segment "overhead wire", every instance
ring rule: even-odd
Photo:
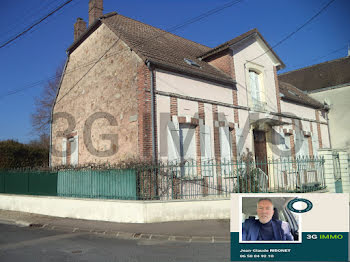
[[[27,28],[25,30],[13,37],[11,39],[0,45],[0,49],[3,48],[11,43],[20,37],[28,32],[33,28],[38,25],[42,22],[46,20],[46,19],[54,14],[67,5],[73,1],[75,0],[69,0],[67,1],[58,7],[56,8],[44,17],[42,18],[38,21],[34,23]]]
[[[311,22],[328,8],[335,0],[331,0],[314,15],[310,18],[304,23],[295,30],[279,41],[274,45],[271,47],[266,51],[260,55],[259,55],[253,59],[246,62],[251,62],[261,57],[267,53],[272,51],[275,48],[287,40]]]
[[[238,3],[244,0],[239,0],[237,1],[232,1],[222,6],[213,9],[196,17],[190,19],[181,24],[171,27],[167,29],[159,35],[150,37],[144,42],[160,37],[164,34],[167,34],[173,31],[177,30],[190,24],[198,21],[206,17],[219,12]],[[53,80],[60,77],[55,75],[48,78],[28,85],[28,86],[21,89],[15,90],[8,93],[4,95],[0,96],[0,99],[7,96],[15,94],[42,84],[47,81]],[[109,54],[105,54],[101,57],[95,60],[90,61],[64,73],[66,75],[74,72],[80,69],[95,63],[96,61],[100,61],[105,58],[106,59],[119,53],[119,51]],[[317,13],[305,23],[300,27],[289,35],[290,36],[298,31],[308,23],[310,22],[322,12],[335,0],[332,0]],[[286,37],[273,46],[280,44],[286,40]],[[250,61],[252,61],[270,51],[268,50],[261,55]],[[136,45],[134,46],[139,47],[143,45],[143,44]],[[338,49],[334,51],[339,51]]]
[[[59,0],[54,0],[50,2],[43,6],[39,6],[39,8],[34,8],[33,9],[32,4],[30,9],[22,12],[20,15],[20,17],[15,18],[13,23],[12,21],[11,25],[7,28],[7,30],[3,32],[0,32],[0,37],[4,36],[11,32],[16,30],[16,28],[25,25],[27,26],[29,23],[24,21],[30,20],[31,22],[33,21],[32,18],[34,18],[34,14],[36,18],[40,12],[47,9],[49,7],[55,2],[61,1]],[[26,15],[21,15],[24,13]]]
[[[200,15],[190,19],[181,24],[177,25],[166,30],[162,30],[162,33],[159,34],[155,36],[152,36],[146,39],[143,43],[134,45],[137,47],[143,46],[148,41],[156,39],[164,35],[177,30],[184,27],[188,25],[196,22],[230,7],[243,1],[244,0],[236,0],[210,10]],[[100,57],[97,60],[87,72],[77,81],[79,82],[81,81],[83,77],[85,77],[98,62],[102,60],[102,59],[112,48],[118,42],[120,38],[118,38],[112,46]],[[73,87],[68,90],[60,99],[56,101],[56,104],[60,102],[64,96],[65,97],[71,90],[73,90],[76,85],[74,83]],[[117,54],[120,52],[118,51],[115,53]]]

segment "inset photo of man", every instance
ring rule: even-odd
[[[294,198],[286,197],[242,197],[242,215],[241,213],[242,222],[241,241],[279,241],[286,241],[290,243],[290,241],[299,241],[300,216],[298,214],[294,214],[288,209],[286,207],[289,201]]]

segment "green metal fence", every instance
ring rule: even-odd
[[[212,160],[202,161],[184,161],[177,163],[158,163],[154,165],[145,165],[141,167],[130,169],[95,169],[89,168],[81,169],[69,169],[45,171],[31,170],[0,170],[0,193],[59,196],[68,197],[137,200],[157,200],[188,199],[214,197],[228,197],[232,193],[288,192],[310,192],[325,189],[324,168],[324,160],[319,158],[309,158],[289,159],[285,158],[263,162],[237,161],[216,161]]]
[[[57,196],[57,172],[53,171],[27,170],[23,169],[18,169],[14,170],[0,170],[0,193],[15,194],[38,195]]]
[[[199,161],[187,161],[161,164],[145,167],[138,169],[138,199],[158,199],[162,200],[173,199],[187,199],[211,197],[227,197],[232,193],[290,192],[308,192],[317,191],[325,188],[324,170],[323,166],[324,162],[323,159],[304,157],[303,158],[293,159],[284,158],[263,162],[233,161],[223,161],[219,162],[212,160],[197,162]]]
[[[57,188],[58,196],[72,197],[91,198],[118,199],[126,199],[137,200],[136,173],[135,169],[109,169],[103,170],[83,169],[81,170],[67,169],[58,171],[58,179]]]

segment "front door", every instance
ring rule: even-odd
[[[257,168],[260,168],[267,176],[268,174],[267,156],[266,143],[266,136],[264,131],[253,130],[254,137],[254,141],[255,159]]]

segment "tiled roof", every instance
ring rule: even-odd
[[[205,62],[197,58],[201,54],[210,50],[210,48],[154,27],[118,14],[102,19],[102,23],[106,24],[118,36],[134,51],[144,60],[149,60],[161,68],[171,69],[186,74],[199,76],[205,79],[218,81],[227,84],[233,84],[234,80],[228,75]],[[193,61],[200,66],[191,65],[185,62],[185,58]]]
[[[283,96],[281,99],[285,100],[289,100],[298,103],[316,108],[322,109],[323,105],[319,102],[303,92],[303,91],[288,83],[282,82],[284,81],[279,81],[279,89]]]
[[[212,49],[208,47],[183,38],[162,30],[132,19],[115,13],[111,13],[103,16],[92,24],[81,37],[76,40],[67,50],[71,52],[95,30],[102,23],[108,26],[112,31],[145,61],[149,61],[158,67],[184,74],[197,76],[203,79],[214,81],[224,84],[233,84],[234,80],[228,75],[199,58],[202,57],[207,57],[223,50],[230,45],[243,39],[253,34],[258,34],[265,43],[269,47],[258,31],[254,29],[217,47]],[[280,87],[280,92],[284,94],[286,98],[293,101],[315,107],[322,107],[322,105],[293,86],[281,82]],[[196,63],[198,66],[188,64],[184,59],[189,59]],[[287,90],[294,90],[299,95],[293,95]]]
[[[295,86],[304,91],[308,92],[319,89],[329,87],[333,87],[339,85],[350,83],[350,57],[347,57],[338,59],[319,64],[304,68],[293,71],[287,72],[279,75],[279,80],[285,82],[289,83]]]

